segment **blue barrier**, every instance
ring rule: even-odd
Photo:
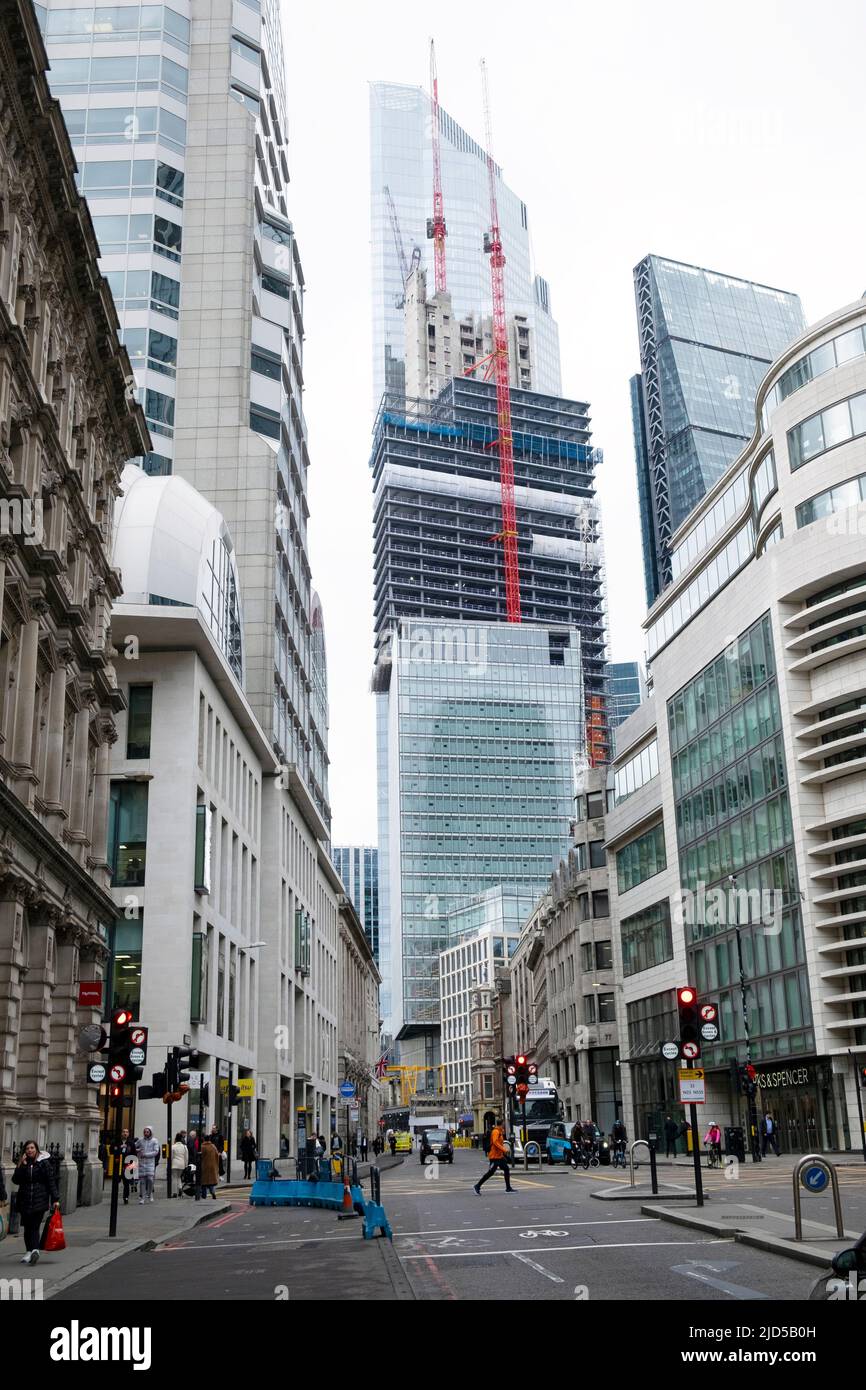
[[[383,1235],[392,1240],[392,1230],[386,1216],[384,1207],[374,1202],[365,1203],[364,1214],[363,1239],[370,1239],[374,1237],[377,1230],[381,1229]]]
[[[313,1206],[342,1211],[344,1186],[342,1182],[287,1179],[279,1178],[255,1182],[251,1188],[249,1200],[251,1206]],[[364,1198],[360,1186],[352,1186],[350,1190],[353,1208],[360,1213],[365,1209]]]

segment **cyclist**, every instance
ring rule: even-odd
[[[591,1162],[594,1158],[598,1162],[598,1133],[597,1128],[593,1120],[589,1119],[583,1123],[582,1129],[584,1149]]]
[[[569,1137],[571,1148],[571,1153],[570,1162],[575,1169],[582,1160],[583,1152],[583,1135],[580,1121],[578,1119],[573,1126],[570,1132]]]
[[[721,1142],[721,1130],[716,1122],[711,1122],[704,1137],[704,1144],[708,1152],[710,1166],[722,1166]]]
[[[621,1161],[625,1167],[625,1154],[627,1139],[627,1131],[622,1118],[617,1118],[614,1122],[611,1135],[614,1153],[613,1152],[614,1165]]]

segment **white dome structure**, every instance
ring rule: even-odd
[[[121,477],[121,492],[115,507],[112,563],[121,570],[123,587],[120,603],[155,606],[183,606],[197,609],[205,619],[238,682],[243,686],[244,664],[240,590],[233,544],[226,522],[219,511],[180,476],[149,476],[135,464],[126,464]]]

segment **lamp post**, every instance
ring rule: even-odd
[[[729,879],[735,898],[735,920],[734,924],[736,937],[742,1010],[746,1048],[747,1066],[752,1064],[750,1032],[739,916],[739,900],[737,890],[737,875],[729,875]],[[747,1093],[747,1102],[750,1145],[753,1163],[761,1162],[761,1157],[757,1126],[757,1117],[754,1090]]]

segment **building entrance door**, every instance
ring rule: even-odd
[[[766,1103],[758,1113],[759,1128],[763,1113],[769,1110],[774,1119],[780,1148],[783,1153],[807,1154],[819,1151],[821,1146],[819,1132],[816,1095],[812,1089],[780,1089],[771,1096],[765,1091],[761,1097]],[[772,1149],[768,1147],[768,1154],[772,1154]]]

